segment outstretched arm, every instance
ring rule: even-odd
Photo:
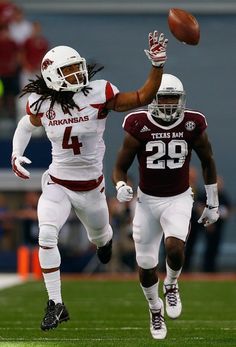
[[[127,180],[127,173],[132,164],[140,146],[139,141],[129,134],[127,132],[122,146],[119,151],[115,166],[113,170],[112,178],[117,190],[117,198],[120,202],[129,201],[133,198],[133,191],[131,187],[126,184]]]
[[[106,108],[112,110],[119,112],[127,111],[135,108],[149,104],[155,97],[160,85],[163,72],[163,67],[167,58],[166,51],[168,41],[162,33],[158,36],[157,30],[153,34],[149,32],[149,50],[145,50],[145,53],[152,64],[152,68],[150,72],[148,77],[143,86],[136,91],[128,92],[123,92],[119,93],[112,99],[107,103]]]
[[[203,132],[195,143],[193,147],[199,158],[201,162],[203,178],[205,183],[206,196],[207,198],[206,205],[201,216],[198,221],[200,223],[204,223],[204,226],[207,226],[217,221],[219,217],[219,213],[218,209],[219,205],[217,183],[217,176],[215,163],[213,155],[212,148],[210,143],[206,132]]]

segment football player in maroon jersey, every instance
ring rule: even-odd
[[[188,235],[193,201],[193,194],[189,184],[189,167],[192,149],[194,150],[199,158],[201,163],[206,192],[206,206],[198,222],[206,226],[216,222],[219,216],[218,211],[218,194],[216,180],[216,169],[211,145],[206,132],[207,124],[205,117],[202,113],[184,108],[186,96],[181,80],[172,75],[164,73],[161,85],[153,102],[149,105],[147,110],[138,110],[127,115],[123,123],[123,127],[126,132],[123,144],[119,152],[113,174],[113,178],[117,191],[117,198],[120,202],[132,200],[133,190],[127,183],[127,173],[137,155],[139,166],[139,183],[135,214],[133,222],[133,236],[141,286],[149,305],[151,323],[150,328],[153,339],[165,339],[167,332],[164,317],[164,305],[158,294],[158,287],[159,283],[157,269],[160,244],[163,235],[166,253],[166,274],[163,287],[167,315],[173,319],[180,316],[182,307],[177,280],[180,276],[184,260],[185,243]]]
[[[19,122],[13,138],[12,167],[15,175],[23,179],[30,179],[30,172],[23,166],[32,162],[23,155],[30,140],[33,131],[42,125],[52,146],[52,162],[42,178],[42,192],[38,205],[39,235],[39,259],[49,299],[47,305],[45,314],[41,324],[41,330],[47,330],[57,328],[58,324],[69,319],[69,314],[63,302],[61,292],[60,265],[61,259],[57,244],[60,230],[66,221],[72,208],[85,227],[88,238],[97,248],[97,256],[104,265],[109,262],[112,252],[112,229],[109,222],[109,215],[105,193],[105,185],[103,173],[103,158],[105,151],[105,145],[103,138],[107,117],[110,110],[121,112],[130,110],[149,103],[154,97],[161,83],[161,79],[166,58],[167,40],[162,33],[158,35],[157,31],[149,34],[149,50],[144,50],[152,65],[151,70],[143,86],[136,91],[126,92],[119,92],[118,88],[108,81],[103,79],[90,81],[95,73],[94,66],[87,66],[86,61],[76,50],[67,46],[57,46],[47,52],[42,61],[41,68],[41,75],[23,88],[23,95],[29,93],[27,105],[27,113]]]

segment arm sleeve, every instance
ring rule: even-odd
[[[33,125],[30,121],[29,115],[25,115],[19,122],[16,129],[13,137],[12,152],[12,157],[17,156],[22,156],[30,140],[31,136],[33,132],[37,127]]]

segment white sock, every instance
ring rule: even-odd
[[[166,260],[166,276],[164,280],[164,284],[167,285],[172,284],[176,284],[179,277],[181,273],[182,269],[182,267],[178,270],[176,271],[171,269],[168,264]]]
[[[160,301],[158,292],[159,280],[157,283],[152,286],[147,288],[142,286],[140,283],[140,285],[143,291],[145,297],[148,302],[149,306],[149,307],[152,311],[155,310],[159,310],[161,307],[161,301]]]
[[[56,303],[54,304],[61,303],[62,303],[61,290],[60,269],[56,271],[48,273],[43,273],[44,280],[45,284],[48,294],[49,300],[52,300]]]

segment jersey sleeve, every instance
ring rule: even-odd
[[[196,134],[199,135],[203,133],[203,131],[205,131],[208,126],[206,119],[206,117],[201,113],[197,113],[196,115],[197,125],[196,130]]]
[[[105,90],[105,94],[106,102],[107,102],[113,98],[113,97],[119,93],[119,91],[117,87],[110,82],[108,81],[106,81]]]
[[[104,117],[105,119],[108,114],[109,110],[107,110],[106,105],[108,101],[109,101],[116,96],[119,92],[118,88],[110,82],[105,80],[97,80],[90,83],[90,85],[94,91],[94,100],[96,100],[96,103],[89,104],[93,107],[98,109],[98,119],[103,119]]]
[[[41,118],[43,115],[43,113],[37,113],[37,108],[36,110],[35,104],[40,97],[41,96],[35,93],[31,93],[33,94],[30,94],[26,104],[26,113],[29,115],[33,115]]]
[[[139,139],[140,130],[141,128],[141,124],[136,113],[131,113],[127,115],[124,120],[122,126],[126,132],[127,132],[137,139]]]

